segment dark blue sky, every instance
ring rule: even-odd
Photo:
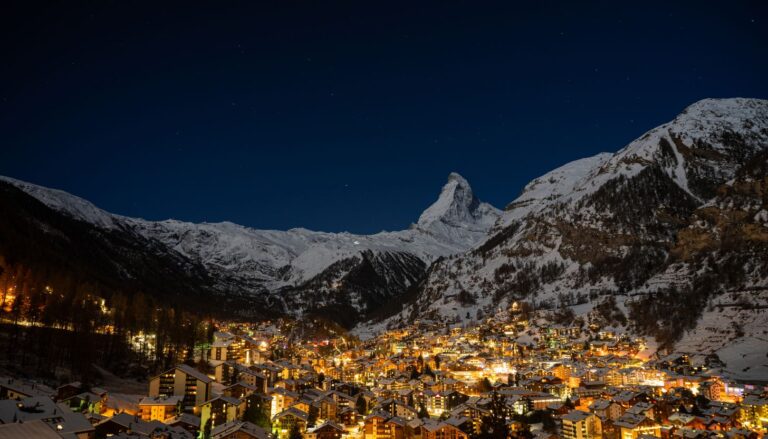
[[[5,1],[0,24],[0,174],[70,191],[112,212],[151,219],[175,218],[193,221],[231,221],[259,228],[307,227],[318,230],[368,232],[405,228],[435,199],[450,170],[462,173],[480,198],[501,207],[513,199],[527,181],[570,160],[617,149],[702,97],[768,97],[768,13],[764,2],[562,2],[428,2],[207,2],[207,8],[192,3],[99,1],[36,3],[26,1],[13,5]]]

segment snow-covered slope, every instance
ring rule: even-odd
[[[73,218],[75,218],[105,229],[111,229],[116,227],[115,216],[97,207],[88,201],[81,198],[60,190],[47,188],[15,179],[10,177],[0,176],[0,181],[4,181],[15,186],[57,211],[64,213]]]
[[[410,255],[427,264],[438,258],[466,251],[486,238],[491,226],[499,219],[500,211],[489,205],[478,201],[466,180],[453,172],[442,190],[438,200],[422,214],[417,224],[406,230],[365,235],[317,232],[305,229],[277,230],[258,230],[227,222],[198,224],[173,220],[156,222],[110,214],[87,201],[62,191],[47,188],[5,177],[0,180],[10,183],[57,211],[105,230],[130,233],[161,243],[171,251],[178,253],[207,268],[222,291],[241,294],[254,293],[274,294],[280,289],[298,286],[312,279],[337,262],[357,257],[364,253]],[[399,259],[384,257],[385,262]]]
[[[613,154],[602,153],[595,156],[578,160],[568,163],[533,180],[527,184],[520,195],[506,207],[501,226],[506,226],[531,214],[542,210],[551,205],[568,201],[586,190],[585,185],[589,178],[600,170],[602,166],[612,158]]]
[[[418,317],[434,317],[444,321],[470,321],[495,312],[512,300],[525,300],[539,307],[567,306],[612,294],[642,294],[674,287],[700,297],[740,285],[763,286],[768,283],[768,251],[761,252],[768,229],[762,218],[761,204],[766,203],[763,189],[750,189],[742,206],[734,202],[723,187],[737,178],[735,186],[741,189],[762,178],[760,172],[743,181],[738,179],[739,172],[768,149],[768,100],[734,98],[730,99],[704,99],[688,107],[672,121],[649,131],[614,154],[606,153],[571,162],[532,181],[506,208],[488,240],[467,253],[433,264],[417,298],[395,316],[377,326],[396,325]],[[713,203],[722,207],[718,217],[705,207]],[[722,273],[739,271],[742,265],[747,274],[727,276]],[[740,246],[730,246],[730,236],[739,236]],[[691,309],[701,305],[692,299]]]
[[[766,131],[768,124],[768,101],[753,99],[736,98],[732,99],[704,99],[689,106],[672,121],[647,132],[616,153],[602,153],[592,157],[576,160],[531,181],[524,189],[521,195],[507,206],[502,225],[508,224],[552,205],[572,203],[595,192],[607,182],[620,177],[631,178],[651,165],[658,165],[674,180],[675,184],[699,200],[708,199],[713,196],[714,187],[733,176],[739,165],[765,147]]]

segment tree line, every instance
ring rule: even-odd
[[[86,382],[97,374],[94,370],[94,365],[142,377],[181,362],[193,362],[203,346],[211,340],[214,325],[205,316],[162,302],[142,292],[105,291],[95,283],[83,281],[65,273],[50,273],[35,271],[21,264],[8,265],[0,256],[0,350],[5,367],[23,375],[35,376],[55,380],[57,373]]]

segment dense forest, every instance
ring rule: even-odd
[[[141,292],[127,294],[116,292],[106,295],[95,283],[81,282],[68,275],[43,276],[22,265],[10,266],[0,257],[0,289],[3,293],[0,311],[0,348],[4,367],[22,375],[31,375],[55,380],[59,378],[84,379],[94,375],[94,365],[140,377],[183,361],[192,362],[212,336],[213,324],[205,316],[163,303]]]

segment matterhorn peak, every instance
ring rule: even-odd
[[[450,172],[448,178],[448,182],[446,185],[453,181],[457,182],[457,184],[463,185],[469,187],[469,184],[465,178],[458,173],[456,172]]]
[[[467,180],[456,172],[451,172],[446,183],[443,187],[437,200],[420,215],[417,226],[421,228],[426,228],[435,223],[442,223],[456,226],[467,225],[473,225],[479,222],[485,223],[488,215],[493,216],[493,221],[498,215],[498,211],[491,206],[480,202],[475,196]]]

